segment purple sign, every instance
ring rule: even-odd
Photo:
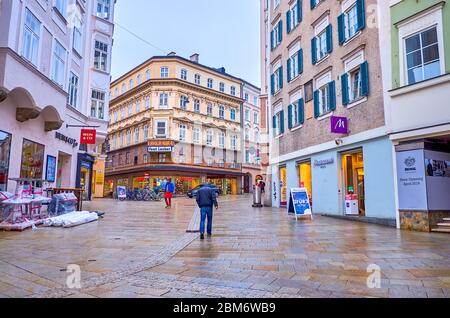
[[[341,134],[347,134],[349,133],[348,124],[348,118],[344,117],[340,117],[332,116],[331,119],[331,131],[332,133]]]

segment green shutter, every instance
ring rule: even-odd
[[[332,111],[336,110],[336,100],[335,85],[335,81],[333,81],[328,84],[328,96],[329,110]]]
[[[304,100],[302,97],[298,102],[298,107],[299,121],[301,125],[304,124],[305,119],[304,110]]]
[[[293,128],[293,106],[292,104],[288,106],[288,128],[291,129]]]
[[[290,82],[291,80],[291,61],[290,57],[287,61],[287,81]]]
[[[311,49],[312,63],[314,66],[317,62],[317,55],[316,57],[317,49],[317,39],[315,36],[311,41]]]
[[[291,12],[290,10],[286,12],[286,17],[287,31],[288,35],[291,31]]]
[[[271,44],[271,50],[275,49],[274,48],[274,31],[271,31],[271,36],[270,34],[271,40],[270,38]]]
[[[357,0],[357,14],[358,30],[361,30],[365,28],[365,5],[364,0]]]
[[[368,64],[367,60],[360,65],[361,86],[361,95],[364,96],[368,96],[370,92],[369,79],[369,75]]]
[[[347,106],[349,102],[349,93],[348,78],[348,74],[346,73],[341,76],[341,86],[342,98],[342,102],[344,106]]]
[[[273,116],[273,129],[276,130],[277,126],[277,120],[276,116],[277,115]]]
[[[298,16],[297,21],[299,24],[302,20],[302,15],[303,17],[302,10],[302,0],[298,0],[296,6],[297,4],[297,8]]]
[[[284,115],[284,111],[283,109],[280,113],[280,134],[283,134],[285,131]]]
[[[342,45],[345,41],[345,31],[344,18],[345,14],[344,13],[340,15],[339,15],[337,20],[338,24],[338,31],[339,45]]]
[[[273,73],[271,76],[271,94],[274,95],[275,93],[275,77]]]
[[[310,0],[311,10],[315,8],[316,2],[316,0]]]
[[[319,91],[317,90],[315,91],[314,92],[314,114],[315,118],[318,118],[320,116],[319,101]]]
[[[282,65],[279,69],[279,86],[281,90],[283,87],[283,68]]]
[[[278,42],[280,43],[282,42],[283,34],[283,24],[281,19],[278,24],[279,31],[278,36]]]
[[[303,72],[303,49],[300,49],[298,53],[298,57],[297,55],[298,61],[298,74],[302,74]]]
[[[327,45],[327,53],[331,53],[333,50],[332,32],[332,25],[328,25],[326,29]]]

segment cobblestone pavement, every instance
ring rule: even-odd
[[[450,297],[450,235],[404,232],[395,229],[316,216],[314,221],[295,221],[282,210],[269,208],[251,209],[250,197],[227,197],[220,200],[221,207],[214,215],[214,236],[201,242],[196,233],[185,233],[198,221],[193,200],[175,198],[175,208],[166,211],[161,203],[118,202],[110,200],[99,200],[86,204],[86,209],[106,211],[106,217],[97,222],[70,229],[40,228],[36,231],[17,233],[0,232],[0,297],[225,297]],[[82,270],[81,290],[65,289],[68,264],[78,264]],[[367,288],[367,267],[373,263],[381,268],[381,288],[371,289]]]

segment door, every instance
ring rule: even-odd
[[[245,176],[244,177],[244,193],[250,193],[250,180],[251,176],[247,175]]]

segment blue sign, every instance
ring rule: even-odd
[[[291,193],[288,208],[288,213],[293,214],[297,217],[298,216],[303,216],[312,215],[311,207],[308,193],[306,188],[293,188],[292,190],[291,188]]]
[[[52,183],[56,181],[56,157],[54,157],[49,155],[47,156],[46,175],[46,181],[50,182]]]

